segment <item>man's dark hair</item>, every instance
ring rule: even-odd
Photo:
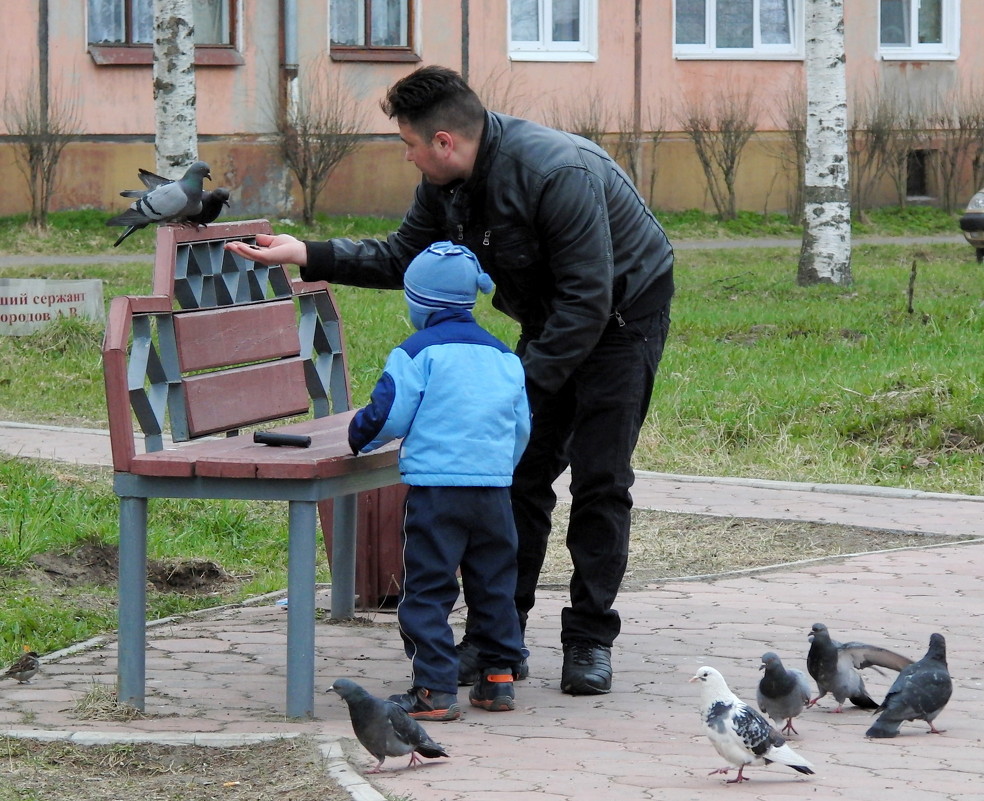
[[[485,109],[480,99],[459,74],[451,69],[438,66],[425,66],[402,78],[390,88],[380,106],[388,117],[410,125],[423,138],[429,141],[438,130],[458,132],[476,140],[481,134],[485,119]]]

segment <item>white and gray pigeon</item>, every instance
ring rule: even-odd
[[[808,679],[802,671],[792,668],[786,669],[779,656],[773,652],[768,652],[762,655],[760,670],[765,670],[757,689],[757,702],[761,711],[773,719],[778,724],[785,722],[780,730],[782,734],[798,734],[793,725],[793,719],[801,713],[809,703],[811,698],[811,689]]]
[[[347,703],[354,732],[361,744],[378,760],[378,764],[368,773],[379,773],[387,756],[411,755],[408,767],[422,763],[417,754],[431,759],[450,756],[444,748],[432,740],[420,724],[396,703],[373,696],[358,684],[348,679],[337,679],[330,688],[340,695]]]
[[[199,226],[204,226],[216,220],[222,211],[223,206],[230,207],[230,191],[222,186],[212,190],[204,190],[202,194],[202,207],[200,212],[189,216],[182,220],[176,220],[172,222],[183,222]],[[147,189],[152,189],[170,182],[170,180],[142,168],[138,168],[138,177]],[[125,197],[139,198],[144,194],[144,190],[127,190],[119,194]]]
[[[818,695],[809,702],[811,707],[828,693],[832,694],[839,703],[834,712],[840,713],[846,700],[859,707],[873,710],[880,705],[867,692],[859,669],[875,666],[900,671],[913,661],[888,649],[855,641],[842,643],[832,640],[826,625],[818,622],[812,626],[808,639],[811,643],[807,658],[807,668],[818,687]]]
[[[763,716],[732,693],[720,672],[705,665],[691,678],[690,682],[700,682],[701,700],[701,716],[710,740],[716,750],[730,765],[707,774],[727,774],[732,766],[738,766],[737,777],[726,782],[735,783],[749,780],[742,774],[746,765],[767,765],[774,762],[785,765],[800,773],[809,775],[814,773],[813,766],[790,747],[782,736]]]
[[[940,634],[936,632],[930,636],[928,651],[920,660],[903,668],[882,702],[875,711],[882,713],[866,733],[867,738],[890,738],[898,735],[902,721],[923,720],[929,724],[930,733],[941,734],[933,722],[948,702],[952,693],[952,681],[947,667],[945,638]]]
[[[211,179],[209,164],[196,160],[179,180],[158,184],[145,190],[126,190],[120,193],[124,197],[137,197],[128,210],[108,220],[106,224],[110,226],[128,226],[113,245],[117,246],[132,233],[153,223],[159,224],[186,220],[202,211],[203,182],[205,178]]]

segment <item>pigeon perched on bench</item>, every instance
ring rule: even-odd
[[[108,226],[128,226],[114,244],[115,248],[132,233],[153,223],[160,224],[185,220],[202,212],[203,183],[205,178],[211,179],[209,164],[197,161],[191,165],[180,179],[159,184],[144,190],[126,190],[120,193],[124,197],[137,197],[128,210],[106,221]],[[142,174],[140,179],[147,183]]]
[[[867,692],[859,670],[868,667],[877,666],[899,671],[911,664],[912,660],[882,647],[856,642],[841,643],[831,639],[827,626],[821,623],[815,623],[808,637],[811,643],[807,658],[807,669],[817,684],[820,693],[808,703],[813,706],[828,693],[832,693],[839,704],[834,712],[841,713],[845,701],[849,699],[855,706],[875,710],[879,705]]]
[[[757,698],[758,705],[762,712],[770,717],[778,724],[785,723],[779,732],[783,734],[798,733],[793,726],[793,718],[799,715],[809,703],[811,698],[811,689],[805,674],[801,670],[785,668],[779,656],[773,652],[763,654],[760,670],[764,670],[764,674],[758,685]]]
[[[910,665],[904,667],[875,712],[882,713],[866,733],[867,738],[889,738],[897,736],[902,721],[922,720],[929,724],[930,733],[941,734],[933,722],[948,702],[952,693],[952,681],[947,668],[945,639],[940,633],[933,633],[930,638],[928,650],[921,659]]]
[[[175,220],[171,222],[184,222],[198,226],[204,226],[216,220],[222,211],[223,206],[230,207],[230,191],[222,186],[212,190],[204,190],[202,194],[202,210],[197,214],[190,215],[186,220]],[[152,172],[139,167],[138,176],[146,188],[151,190],[172,181]],[[125,197],[139,198],[144,195],[145,190],[127,190],[119,194]]]
[[[764,717],[733,694],[720,672],[705,665],[688,681],[700,682],[701,700],[701,716],[709,738],[717,753],[739,770],[736,779],[727,779],[728,784],[749,780],[743,774],[744,766],[767,764],[775,762],[785,765],[802,774],[814,774],[813,766],[790,747],[782,736]],[[713,771],[708,775],[729,773],[730,766]]]
[[[347,679],[337,679],[330,688],[340,695],[347,703],[354,732],[361,744],[378,760],[378,764],[369,773],[379,773],[386,757],[411,754],[409,767],[422,763],[417,754],[431,759],[450,756],[443,747],[433,741],[420,724],[396,703],[375,697],[355,682]]]

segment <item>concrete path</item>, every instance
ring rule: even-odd
[[[151,252],[132,252],[125,253],[73,255],[69,254],[36,254],[0,255],[0,267],[77,265],[98,264],[153,263],[154,257]],[[802,244],[799,238],[768,238],[717,239],[713,240],[674,240],[674,249],[679,251],[704,249],[709,250],[782,247],[799,248]],[[961,233],[955,230],[952,234],[896,237],[876,236],[857,236],[853,238],[853,245],[879,245],[890,244],[913,245],[956,244],[967,243]]]
[[[426,726],[453,756],[407,771],[405,758],[388,760],[383,772],[366,782],[357,775],[375,763],[353,740],[344,703],[326,688],[338,677],[353,677],[378,696],[405,690],[409,677],[393,613],[380,610],[354,622],[318,624],[315,721],[284,720],[286,610],[272,598],[158,623],[149,630],[147,718],[124,723],[83,720],[74,711],[75,703],[97,684],[114,686],[117,642],[110,636],[46,658],[42,672],[28,685],[0,684],[0,730],[80,739],[168,737],[182,742],[306,733],[334,743],[332,771],[350,783],[357,798],[401,797],[425,801],[517,801],[521,799],[699,799],[726,792],[753,798],[882,799],[984,799],[980,783],[984,666],[980,645],[984,631],[984,542],[956,544],[927,536],[926,546],[696,581],[662,581],[619,596],[623,630],[614,650],[615,683],[609,696],[573,697],[560,693],[559,619],[567,594],[544,590],[528,624],[531,678],[517,684],[517,711],[493,714],[468,707],[464,689],[459,695],[465,713],[461,721]],[[791,745],[816,766],[816,776],[804,777],[780,765],[747,769],[752,781],[724,788],[724,777],[707,773],[724,765],[701,730],[695,686],[686,681],[704,663],[720,669],[736,694],[753,703],[761,653],[775,649],[789,666],[804,668],[810,625],[825,621],[835,639],[872,641],[918,659],[935,630],[946,635],[955,690],[951,702],[935,723],[947,733],[931,736],[924,723],[905,724],[896,740],[872,741],[863,737],[872,716],[850,706],[840,715],[829,697],[798,717]],[[639,505],[676,511],[783,519],[816,520],[905,531],[978,536],[984,498],[888,490],[641,474],[634,492]],[[0,450],[24,456],[107,463],[108,439],[102,432],[0,424]],[[866,670],[870,694],[880,699],[894,677]],[[318,604],[327,608],[329,595],[323,591]],[[453,620],[460,631],[463,610]]]

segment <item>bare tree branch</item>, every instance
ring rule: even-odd
[[[680,118],[682,129],[691,139],[705,176],[707,187],[719,216],[724,220],[734,219],[737,215],[736,178],[741,155],[755,129],[754,98],[752,90],[730,87],[716,93],[709,102],[703,97],[689,96],[684,99]]]
[[[333,171],[342,160],[362,146],[362,135],[367,128],[368,112],[353,95],[337,73],[316,67],[305,72],[307,77],[301,82],[294,106],[278,115],[281,155],[301,187],[304,223],[313,224],[316,203]]]
[[[81,133],[80,115],[74,95],[64,95],[55,87],[50,91],[46,108],[42,103],[37,76],[32,73],[20,89],[9,89],[5,95],[2,109],[5,126],[14,139],[15,163],[26,179],[31,200],[30,224],[41,229],[46,228],[50,201],[56,184],[57,168],[63,150],[68,143],[78,138]]]

